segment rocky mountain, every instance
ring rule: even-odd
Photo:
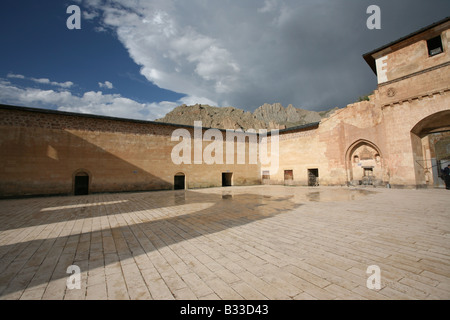
[[[296,108],[290,105],[285,109],[280,103],[274,104],[264,104],[252,113],[248,112],[232,107],[221,108],[198,104],[193,106],[181,105],[170,112],[163,118],[156,120],[157,122],[161,122],[194,126],[194,121],[202,121],[203,127],[217,128],[222,129],[240,129],[244,130],[253,129],[257,130],[260,129],[283,129],[321,121],[339,108],[336,108],[328,111],[318,112],[305,110]]]

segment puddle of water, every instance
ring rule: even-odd
[[[344,201],[349,201],[356,200],[365,196],[376,193],[368,190],[352,189],[347,190],[343,189],[338,189],[336,190],[321,190],[310,192],[305,195],[307,201],[314,202],[321,202]]]
[[[293,194],[284,195],[280,194],[274,195],[248,193],[244,194],[225,192],[221,194],[222,200],[230,200],[245,204],[254,207],[260,207],[275,203],[289,202],[298,204],[308,202],[322,202],[345,201],[353,201],[375,193],[374,191],[358,189],[319,189],[315,190],[305,189],[299,192],[297,191]]]
[[[322,202],[351,201],[360,199],[368,195],[376,193],[375,191],[357,189],[309,188],[298,189],[248,190],[244,189],[230,190],[217,190],[218,192],[207,193],[207,191],[174,193],[171,200],[176,205],[191,205],[195,206],[207,202],[211,203],[222,210],[227,215],[240,216],[244,219],[256,219],[276,215],[293,210],[310,202]],[[207,212],[202,210],[198,210],[202,215]],[[158,199],[158,201],[167,201],[167,199]],[[219,219],[223,215],[219,215],[215,218]]]

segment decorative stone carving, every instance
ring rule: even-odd
[[[391,98],[395,96],[396,94],[396,90],[393,88],[389,88],[387,91],[387,96]]]

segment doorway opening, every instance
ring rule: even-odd
[[[444,181],[441,177],[441,170],[446,167],[450,160],[450,110],[440,111],[426,117],[417,123],[411,131],[411,140],[413,149],[415,182],[416,187],[431,187],[444,188]]]
[[[372,166],[368,166],[370,167],[363,167],[364,171],[364,175],[362,179],[362,184],[365,185],[373,185],[373,180],[374,176],[373,171],[374,167]]]
[[[84,172],[80,172],[75,175],[74,180],[74,195],[78,196],[83,195],[88,195],[89,193],[89,175]]]
[[[313,187],[319,186],[319,170],[317,169],[308,169],[308,186]]]
[[[284,184],[287,185],[293,185],[294,179],[294,177],[293,170],[285,170],[284,173]]]
[[[174,190],[185,190],[185,176],[183,173],[179,173],[174,176]]]
[[[232,186],[232,179],[233,173],[222,173],[222,187],[227,187]]]

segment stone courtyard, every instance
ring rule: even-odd
[[[256,186],[136,193],[103,194],[75,197],[53,197],[0,200],[0,299],[197,299],[250,300],[271,299],[450,299],[450,204],[448,191],[440,189],[412,190],[373,188]],[[377,265],[381,271],[381,290],[367,289],[368,266]],[[67,282],[71,274],[66,271],[73,264],[81,270],[81,289],[68,289]]]

